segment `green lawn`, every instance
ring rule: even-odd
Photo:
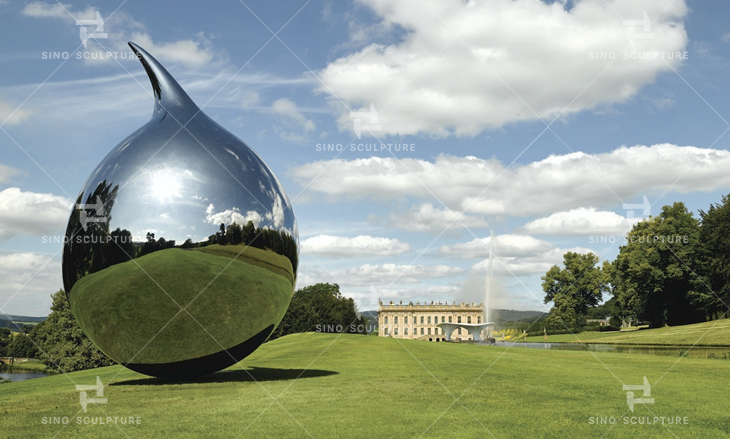
[[[615,336],[617,333],[602,332],[596,331],[577,332],[575,335],[571,334],[563,334],[549,335],[546,341],[543,336],[528,336],[526,339],[527,342],[548,342],[552,343],[583,342],[590,341],[592,344],[596,340],[611,336]],[[518,341],[522,341],[521,337]]]
[[[74,314],[87,335],[103,351],[118,362],[148,363],[164,363],[189,359],[191,352],[200,357],[237,345],[270,325],[278,323],[285,313],[293,292],[290,275],[255,265],[242,260],[201,251],[174,249],[166,249],[118,264],[87,276],[76,283],[70,293],[70,302]],[[180,307],[186,307],[187,312],[181,312]]]
[[[286,257],[269,250],[264,250],[244,245],[224,245],[214,244],[207,246],[194,249],[194,251],[198,251],[214,255],[230,258],[235,258],[240,261],[264,268],[278,274],[285,276],[294,284],[295,282],[291,261]]]
[[[606,332],[590,331],[570,334],[548,335],[547,342],[557,343],[561,342],[622,344],[635,345],[654,345],[687,346],[707,346],[730,347],[730,319],[724,319],[717,321],[712,321],[689,325],[648,329],[632,330],[617,332]],[[545,342],[543,336],[532,336],[526,338],[526,342]]]
[[[724,319],[713,321],[689,325],[648,329],[624,333],[604,333],[612,336],[603,337],[592,342],[599,343],[636,344],[659,345],[680,345],[691,346],[695,344],[699,346],[730,346],[730,319]]]
[[[366,335],[295,334],[269,342],[229,371],[182,384],[147,378],[117,366],[0,385],[0,436],[5,437],[137,437],[263,437],[287,438],[312,437],[357,438],[401,437],[514,438],[672,438],[718,438],[730,436],[730,395],[724,385],[730,373],[730,361],[655,356],[544,350],[396,340]],[[109,404],[89,406],[87,413],[82,412],[75,384],[94,384],[97,376],[112,384],[104,390]],[[622,383],[640,385],[645,375],[653,386],[651,394],[656,403],[637,407],[630,413]],[[686,417],[690,425],[624,425],[621,416],[652,417]],[[113,425],[76,425],[76,417],[141,417],[142,425]],[[591,424],[591,417],[619,418],[616,426]],[[68,426],[43,424],[43,418],[65,417],[71,420]],[[252,380],[242,368],[248,369],[258,382]]]

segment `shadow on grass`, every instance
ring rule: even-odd
[[[159,385],[198,383],[252,382],[289,380],[309,378],[314,378],[335,375],[339,373],[334,371],[311,369],[288,369],[257,367],[253,366],[245,370],[226,370],[203,376],[190,379],[177,379],[147,378],[133,379],[112,383],[109,385],[118,386]]]

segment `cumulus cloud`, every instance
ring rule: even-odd
[[[628,218],[609,211],[599,211],[594,208],[580,208],[567,211],[557,212],[546,217],[535,219],[518,230],[523,233],[534,235],[577,236],[604,235],[625,235],[640,218]]]
[[[234,222],[240,225],[244,225],[248,223],[248,221],[252,221],[255,227],[259,227],[260,224],[263,218],[258,212],[252,210],[248,211],[244,214],[241,213],[239,209],[235,207],[221,211],[215,213],[215,208],[213,204],[210,204],[206,211],[206,222],[215,225],[224,224],[228,225]]]
[[[270,110],[278,119],[282,125],[278,125],[274,127],[275,131],[284,139],[296,143],[302,143],[306,141],[309,134],[316,129],[315,123],[304,115],[293,101],[284,97],[273,102],[271,106]]]
[[[38,236],[63,232],[69,217],[72,205],[72,201],[64,197],[51,194],[24,192],[16,187],[11,187],[0,192],[0,241],[20,235]]]
[[[571,3],[528,0],[476,0],[468,1],[434,0],[358,0],[383,20],[373,26],[379,29],[403,29],[401,40],[393,44],[372,44],[331,62],[319,75],[324,84],[319,90],[330,96],[340,113],[338,121],[341,130],[353,130],[349,111],[367,111],[371,103],[380,111],[378,122],[386,134],[397,135],[425,133],[437,136],[473,136],[486,129],[497,128],[510,123],[567,115],[598,106],[627,101],[644,86],[653,82],[659,73],[678,66],[678,60],[646,59],[638,61],[618,56],[623,52],[683,52],[688,40],[682,21],[689,11],[684,1],[586,0]],[[651,28],[654,38],[650,40],[634,39],[631,46],[624,20],[640,20],[646,12],[652,21]],[[610,59],[598,59],[600,53],[617,55],[612,64]],[[342,108],[340,99],[350,108]]]
[[[489,226],[482,216],[463,215],[459,218],[458,212],[451,211],[444,208],[438,208],[430,203],[425,203],[418,207],[405,212],[398,212],[391,215],[388,224],[392,227],[410,231],[427,232],[438,234],[442,233],[448,226],[449,230],[445,233],[453,232],[460,229],[467,228],[471,230],[482,229]]]
[[[61,262],[60,257],[53,258],[50,256],[26,252],[0,255],[0,278],[4,279],[0,286],[0,305],[5,313],[38,316],[48,315],[51,303],[50,295],[62,287],[61,270]]]
[[[442,154],[431,160],[408,158],[398,161],[394,158],[373,157],[349,160],[318,161],[305,164],[290,171],[292,178],[303,186],[310,183],[309,190],[328,195],[327,200],[336,201],[342,198],[356,199],[366,197],[398,199],[412,197],[432,202],[434,194],[452,210],[484,215],[521,216],[542,215],[589,206],[601,208],[635,202],[635,197],[663,191],[670,187],[676,192],[713,191],[730,188],[730,151],[664,144],[649,146],[621,147],[606,153],[590,154],[579,152],[562,155],[552,155],[545,159],[526,164],[516,164],[508,168],[497,159],[483,159],[471,156],[459,157]]]
[[[578,247],[566,249],[559,248],[547,241],[528,236],[511,234],[505,234],[492,237],[478,238],[465,242],[442,246],[437,253],[438,255],[464,259],[483,259],[471,266],[471,273],[487,272],[489,265],[490,248],[493,253],[492,261],[495,272],[517,276],[543,274],[551,267],[562,262],[564,254],[569,251],[584,253],[593,252],[589,249]]]
[[[402,254],[410,251],[410,245],[395,239],[365,235],[360,235],[353,238],[327,235],[320,235],[309,238],[302,242],[302,249],[309,253],[332,257],[384,256],[393,256]]]

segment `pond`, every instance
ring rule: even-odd
[[[40,373],[26,372],[20,371],[12,372],[4,370],[0,370],[0,379],[4,380],[8,380],[12,382],[21,381],[48,376],[48,374]]]
[[[643,354],[669,356],[688,356],[698,358],[713,358],[730,359],[730,347],[708,347],[696,346],[692,348],[688,346],[660,346],[638,345],[594,344],[568,343],[539,343],[503,342],[499,341],[494,344],[500,346],[539,349],[570,350],[615,353]],[[479,343],[481,344],[488,345],[487,343]]]

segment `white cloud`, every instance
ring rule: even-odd
[[[332,62],[318,74],[323,82],[320,91],[327,93],[340,112],[338,122],[341,130],[353,130],[349,111],[366,111],[372,102],[380,113],[378,122],[385,134],[398,135],[425,133],[437,136],[473,136],[484,130],[516,122],[547,118],[571,114],[601,105],[623,102],[636,94],[640,88],[653,82],[658,74],[677,67],[680,61],[657,59],[636,61],[619,56],[623,52],[683,52],[688,40],[682,21],[689,10],[684,1],[588,0],[573,3],[569,9],[562,3],[531,0],[474,0],[470,1],[432,0],[358,0],[382,19],[373,29],[404,29],[403,36],[398,43],[386,45],[373,43]],[[645,12],[652,19],[651,30],[655,37],[649,41],[638,39],[629,47],[628,30],[621,19],[641,19]],[[353,43],[358,43],[365,36],[379,33],[360,30],[352,35]],[[599,53],[619,54],[608,69],[611,59],[598,59]],[[461,36],[452,41],[455,31]],[[340,99],[350,108],[342,108]]]
[[[593,252],[589,249],[578,247],[566,249],[559,248],[547,241],[524,235],[505,234],[492,237],[479,238],[466,242],[442,246],[436,254],[443,256],[449,256],[462,259],[483,259],[471,266],[471,273],[487,272],[489,265],[490,246],[494,241],[492,261],[494,272],[517,276],[543,274],[551,267],[562,262],[564,254],[569,251],[584,253]]]
[[[432,202],[435,195],[452,210],[484,215],[522,216],[545,215],[586,206],[602,208],[636,202],[636,197],[663,191],[670,187],[677,192],[713,191],[730,188],[730,151],[662,144],[650,146],[621,147],[607,153],[589,154],[579,152],[562,155],[552,155],[545,159],[527,164],[515,164],[508,169],[496,159],[483,159],[471,156],[459,157],[441,154],[432,160],[405,158],[399,163],[397,159],[376,157],[347,160],[343,159],[318,161],[305,164],[290,171],[292,178],[303,186],[311,183],[308,190],[325,194],[330,201],[368,197],[380,199],[399,199],[410,197]]]
[[[468,242],[459,243],[452,245],[446,245],[441,247],[438,253],[443,256],[453,256],[465,259],[482,258],[488,258],[492,241],[494,239],[494,246],[493,251],[496,256],[501,257],[519,257],[532,255],[540,253],[544,253],[554,248],[551,243],[530,236],[508,234],[482,238],[476,238]]]
[[[21,108],[2,99],[0,99],[0,124],[15,125],[20,123],[28,118],[28,117],[34,113],[30,110]]]
[[[34,1],[26,4],[24,8],[21,10],[21,14],[28,17],[39,18],[55,18],[69,20],[73,20],[73,17],[66,11],[71,9],[71,5],[64,5],[60,3],[47,3],[38,1]]]
[[[536,235],[579,236],[602,235],[625,235],[640,218],[631,219],[609,211],[598,211],[593,208],[580,208],[571,210],[553,213],[547,217],[539,218],[528,223],[518,230],[524,233]]]
[[[465,273],[462,268],[440,264],[441,265],[397,265],[392,263],[379,265],[369,264],[338,270],[323,270],[306,266],[302,266],[302,275],[297,281],[304,285],[319,282],[335,282],[346,288],[354,286],[384,285],[395,284],[417,284],[426,279],[436,279],[453,277]]]
[[[0,306],[3,306],[3,312],[10,314],[41,316],[47,315],[50,311],[51,300],[50,295],[62,287],[61,270],[61,263],[60,256],[52,259],[50,256],[28,252],[0,255],[0,278],[4,280],[0,285]]]
[[[189,67],[200,67],[209,64],[217,55],[214,51],[210,42],[201,32],[193,38],[167,42],[154,41],[143,24],[124,11],[117,11],[113,14],[105,15],[104,11],[88,6],[84,11],[74,11],[70,5],[35,1],[27,4],[21,12],[25,17],[59,19],[69,22],[76,30],[75,20],[95,18],[98,11],[104,21],[104,28],[107,38],[99,39],[89,39],[83,51],[90,53],[89,57],[84,59],[87,65],[101,65],[116,64],[116,60],[99,57],[107,52],[130,52],[127,42],[132,41],[138,44],[158,59],[164,62],[180,63]]]
[[[391,214],[388,225],[401,229],[409,231],[428,232],[440,234],[448,227],[450,232],[460,229],[467,228],[471,230],[482,229],[489,226],[483,217],[464,214],[459,217],[459,212],[450,211],[444,208],[439,208],[435,207],[430,203],[425,203],[417,208],[404,212],[399,212]]]
[[[492,259],[494,271],[504,275],[513,276],[543,275],[554,265],[560,265],[566,252],[588,253],[593,251],[589,249],[578,247],[563,249],[553,247],[548,250],[535,254],[512,257],[507,257],[497,254],[497,258]],[[485,259],[471,266],[471,272],[487,273],[489,265],[489,259]]]
[[[393,239],[381,237],[375,237],[367,235],[360,235],[353,238],[327,235],[320,235],[304,240],[301,244],[304,251],[317,255],[322,255],[332,257],[384,256],[393,256],[402,254],[411,250],[409,244]]]
[[[272,103],[270,110],[277,117],[284,126],[274,126],[275,130],[283,139],[297,143],[304,143],[308,137],[316,128],[315,123],[302,114],[295,102],[289,99],[281,98]]]
[[[210,204],[205,212],[207,213],[206,220],[207,223],[217,225],[224,224],[228,225],[234,222],[240,225],[244,225],[248,223],[248,221],[252,221],[255,227],[259,227],[260,224],[263,218],[258,212],[252,210],[242,214],[239,209],[235,207],[218,212],[215,212],[214,204]]]
[[[39,236],[54,233],[62,233],[65,229],[71,211],[72,201],[64,197],[51,194],[24,192],[16,187],[11,187],[0,192],[0,241],[19,235]]]
[[[0,183],[7,183],[11,181],[14,177],[22,174],[22,171],[12,167],[5,165],[0,164]]]
[[[128,37],[121,37],[122,40],[135,42],[157,58],[163,61],[174,62],[194,67],[200,67],[212,61],[215,55],[211,44],[201,33],[197,35],[195,40],[191,39],[187,39],[170,42],[154,42],[149,34],[145,32],[135,32]]]

